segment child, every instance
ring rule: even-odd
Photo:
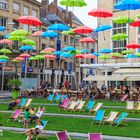
[[[27,128],[28,128],[28,121],[30,116],[29,109],[30,108],[26,108],[25,112],[24,113],[24,127]]]

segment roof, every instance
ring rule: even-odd
[[[50,22],[47,18],[48,17],[41,17],[41,21],[46,24],[48,25],[52,24]]]
[[[62,22],[61,18],[55,14],[51,13],[49,13],[47,14],[47,18],[51,23],[51,21],[55,21]]]

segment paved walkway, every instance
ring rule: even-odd
[[[106,140],[140,140],[139,138],[131,138],[123,137],[113,136],[103,135],[103,139]],[[80,133],[72,132],[68,132],[68,134],[69,134],[71,138],[76,138],[83,139],[87,138],[86,139],[88,138],[88,134]],[[0,129],[1,130],[13,131],[16,132],[14,131],[18,132],[21,132],[27,130],[23,128],[8,127],[1,126]],[[55,136],[56,131],[47,130],[45,131],[46,137],[47,135],[50,136]]]
[[[91,119],[95,118],[95,116],[89,115],[84,115],[70,114],[65,114],[51,113],[45,113],[42,115],[47,116],[51,116],[62,117],[75,118],[87,118]],[[140,121],[140,118],[126,118],[126,121]],[[13,111],[0,111],[0,112],[5,113],[11,113],[12,115]],[[106,117],[105,116],[105,118],[106,118]]]

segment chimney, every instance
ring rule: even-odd
[[[48,13],[49,0],[42,0],[41,4],[42,6],[41,5],[41,10],[42,16],[46,17]]]

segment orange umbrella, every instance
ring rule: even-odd
[[[21,54],[20,57],[25,58],[27,58],[31,56],[28,54]]]
[[[25,59],[21,57],[17,57],[12,60],[17,60],[22,61]]]
[[[36,31],[38,32],[34,32],[33,35],[34,36],[38,37],[39,36],[44,32],[41,31]]]
[[[79,40],[81,41],[79,42],[84,43],[93,43],[97,41],[95,40],[90,37],[86,37]]]
[[[0,39],[0,44],[13,44],[13,41],[6,39],[2,39],[1,41]]]
[[[86,53],[85,58],[91,59],[95,59],[97,57],[92,54],[87,54]]]
[[[86,34],[94,32],[93,31],[93,29],[89,27],[85,26],[81,26],[76,28],[72,31],[78,34]]]
[[[56,59],[56,56],[52,55],[44,55],[44,58],[55,59]]]
[[[53,48],[47,48],[42,51],[44,52],[53,52],[57,51]]]

